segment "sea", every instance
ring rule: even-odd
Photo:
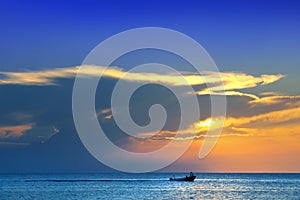
[[[18,174],[0,175],[0,199],[6,200],[15,199],[123,199],[221,199],[300,199],[300,174],[258,173],[194,173],[198,178],[193,182],[179,182],[169,181],[169,177],[185,177],[189,173],[155,173],[137,174],[115,173],[102,173],[92,174]]]

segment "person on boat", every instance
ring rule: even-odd
[[[194,176],[193,172],[190,172],[190,177]]]

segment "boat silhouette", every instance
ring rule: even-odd
[[[182,178],[177,178],[173,177],[172,179],[172,177],[168,180],[173,181],[180,181],[193,182],[195,180],[196,176],[194,176],[194,175],[191,171],[190,175]]]

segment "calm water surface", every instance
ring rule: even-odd
[[[108,173],[106,174],[66,174],[20,175],[0,175],[0,199],[177,199],[175,198],[184,199],[300,199],[300,174],[231,174],[197,173],[197,179],[193,182],[172,182],[168,181],[169,177],[179,177],[187,175],[182,173],[162,173],[140,174],[126,174]]]

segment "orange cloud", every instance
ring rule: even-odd
[[[199,160],[198,155],[200,148],[203,143],[204,136],[209,128],[213,129],[219,126],[218,119],[207,118],[196,123],[187,129],[178,131],[182,136],[177,142],[178,146],[183,139],[191,139],[191,133],[196,133],[196,137],[192,145],[186,152],[174,165],[174,169],[178,169],[181,165],[188,166],[195,171],[238,172],[299,172],[300,166],[300,148],[299,144],[300,138],[300,100],[291,107],[280,110],[270,112],[247,117],[228,117],[225,122],[222,134],[212,152],[205,159]],[[169,140],[173,140],[177,132],[165,130],[159,133],[155,136],[144,140],[133,140],[129,145],[131,151],[140,152],[154,151],[166,145]],[[208,166],[207,170],[203,169],[203,166]],[[172,166],[165,170],[173,169]],[[213,134],[208,137],[214,137]]]
[[[108,109],[103,109],[99,111],[96,115],[97,115],[97,117],[101,116],[102,117],[105,119],[111,119],[112,117],[112,113],[111,115],[112,111],[109,107]]]
[[[203,139],[203,136],[205,136],[208,130],[215,130],[223,127],[222,136],[265,136],[272,137],[274,133],[278,133],[279,131],[292,133],[296,134],[299,129],[300,131],[300,101],[294,104],[294,107],[288,108],[281,110],[271,112],[248,117],[227,117],[223,125],[223,118],[208,118],[191,125],[189,128],[183,130],[173,131],[167,130],[163,130],[156,134],[152,132],[146,133],[140,133],[144,137],[155,135],[150,139],[155,140],[173,140],[176,134],[180,134],[180,137],[176,140],[189,139],[193,139],[195,134],[195,139]],[[214,135],[210,135],[207,137],[214,137]]]
[[[33,124],[24,124],[26,125],[9,126],[4,126],[0,127],[0,138],[10,138],[12,137],[17,138],[21,136],[27,131],[32,129],[33,128]]]

